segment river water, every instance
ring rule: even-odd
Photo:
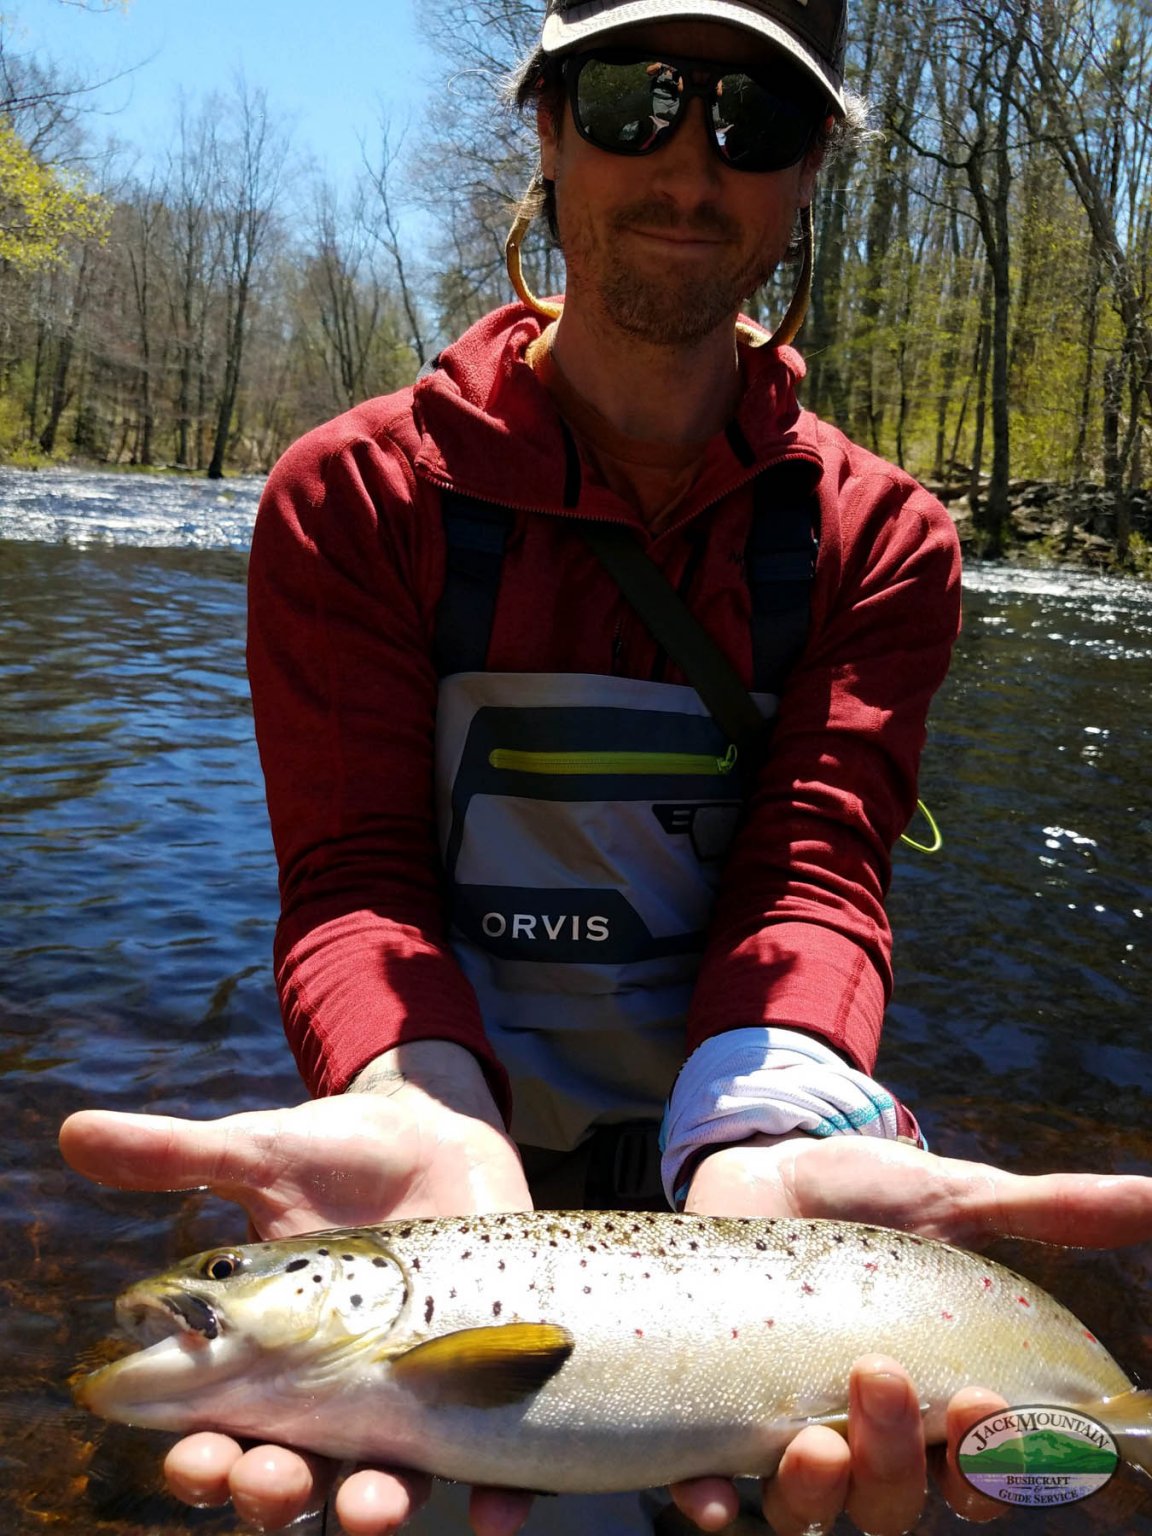
[[[165,1437],[101,1425],[72,1408],[66,1378],[108,1328],[114,1291],[179,1254],[243,1236],[237,1213],[208,1197],[125,1194],[93,1188],[61,1167],[54,1134],[66,1112],[93,1105],[204,1116],[296,1100],[302,1093],[281,1034],[269,971],[276,881],[242,667],[245,554],[260,482],[215,484],[124,475],[0,471],[0,1113],[7,1128],[0,1149],[0,1533],[136,1536],[233,1529],[227,1514],[183,1511],[159,1490],[155,1464]],[[921,788],[946,837],[939,856],[899,851],[891,900],[899,973],[878,1074],[915,1107],[934,1149],[1036,1172],[1066,1167],[1152,1173],[1152,1005],[1151,586],[1076,572],[992,566],[968,571],[964,639],[934,713]],[[995,1253],[1066,1300],[1144,1384],[1152,1383],[1152,1246],[1101,1255],[1002,1243]],[[1095,1500],[1059,1512],[1013,1512],[997,1528],[1008,1533],[1104,1532],[1152,1536],[1152,1483],[1125,1471]],[[961,1525],[937,1504],[922,1528],[940,1534]]]

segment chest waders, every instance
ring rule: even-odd
[[[684,1053],[685,1020],[720,875],[754,773],[694,687],[616,676],[485,671],[505,544],[515,516],[511,510],[445,491],[446,583],[437,616],[436,657],[440,681],[436,739],[436,796],[451,944],[476,993],[489,1040],[513,1081],[513,1136],[533,1154],[567,1153],[581,1144],[590,1160],[588,1203],[620,1204],[646,1190],[656,1191],[655,1127]],[[806,639],[817,541],[816,497],[782,467],[758,476],[744,565],[750,589],[756,705],[770,724],[781,688]]]

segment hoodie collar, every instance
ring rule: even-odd
[[[609,494],[585,487],[577,493],[579,478],[572,461],[575,449],[552,396],[524,357],[547,322],[526,306],[511,305],[492,312],[441,353],[434,368],[415,385],[412,408],[421,443],[415,461],[416,472],[440,486],[496,504],[546,512],[627,519],[627,509]],[[795,386],[804,374],[804,362],[793,349],[745,348],[743,353],[745,387],[734,421],[708,443],[692,501],[700,506],[710,504],[763,468],[782,459],[806,459],[819,464],[811,417],[799,410]]]

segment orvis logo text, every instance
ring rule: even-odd
[[[481,928],[487,938],[496,939],[526,940],[532,942],[588,941],[603,942],[611,937],[608,916],[571,913],[555,915],[517,912],[507,914],[497,911],[488,911],[481,918]]]

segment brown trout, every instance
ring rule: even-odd
[[[965,1383],[991,1387],[1014,1406],[1037,1403],[1079,1408],[1110,1428],[1125,1459],[1152,1473],[1152,1392],[1138,1391],[1100,1343],[1074,1316],[1038,1287],[980,1256],[900,1231],[822,1220],[740,1220],[667,1214],[575,1212],[411,1220],[210,1251],[126,1290],[117,1301],[118,1322],[145,1347],[81,1379],[77,1400],[107,1419],[180,1431],[210,1427],[346,1458],[407,1466],[457,1480],[563,1493],[635,1490],[703,1474],[769,1475],[792,1437],[812,1421],[845,1427],[849,1367],[863,1352],[888,1352],[906,1365],[922,1396],[928,1440],[943,1439],[946,1401]]]

